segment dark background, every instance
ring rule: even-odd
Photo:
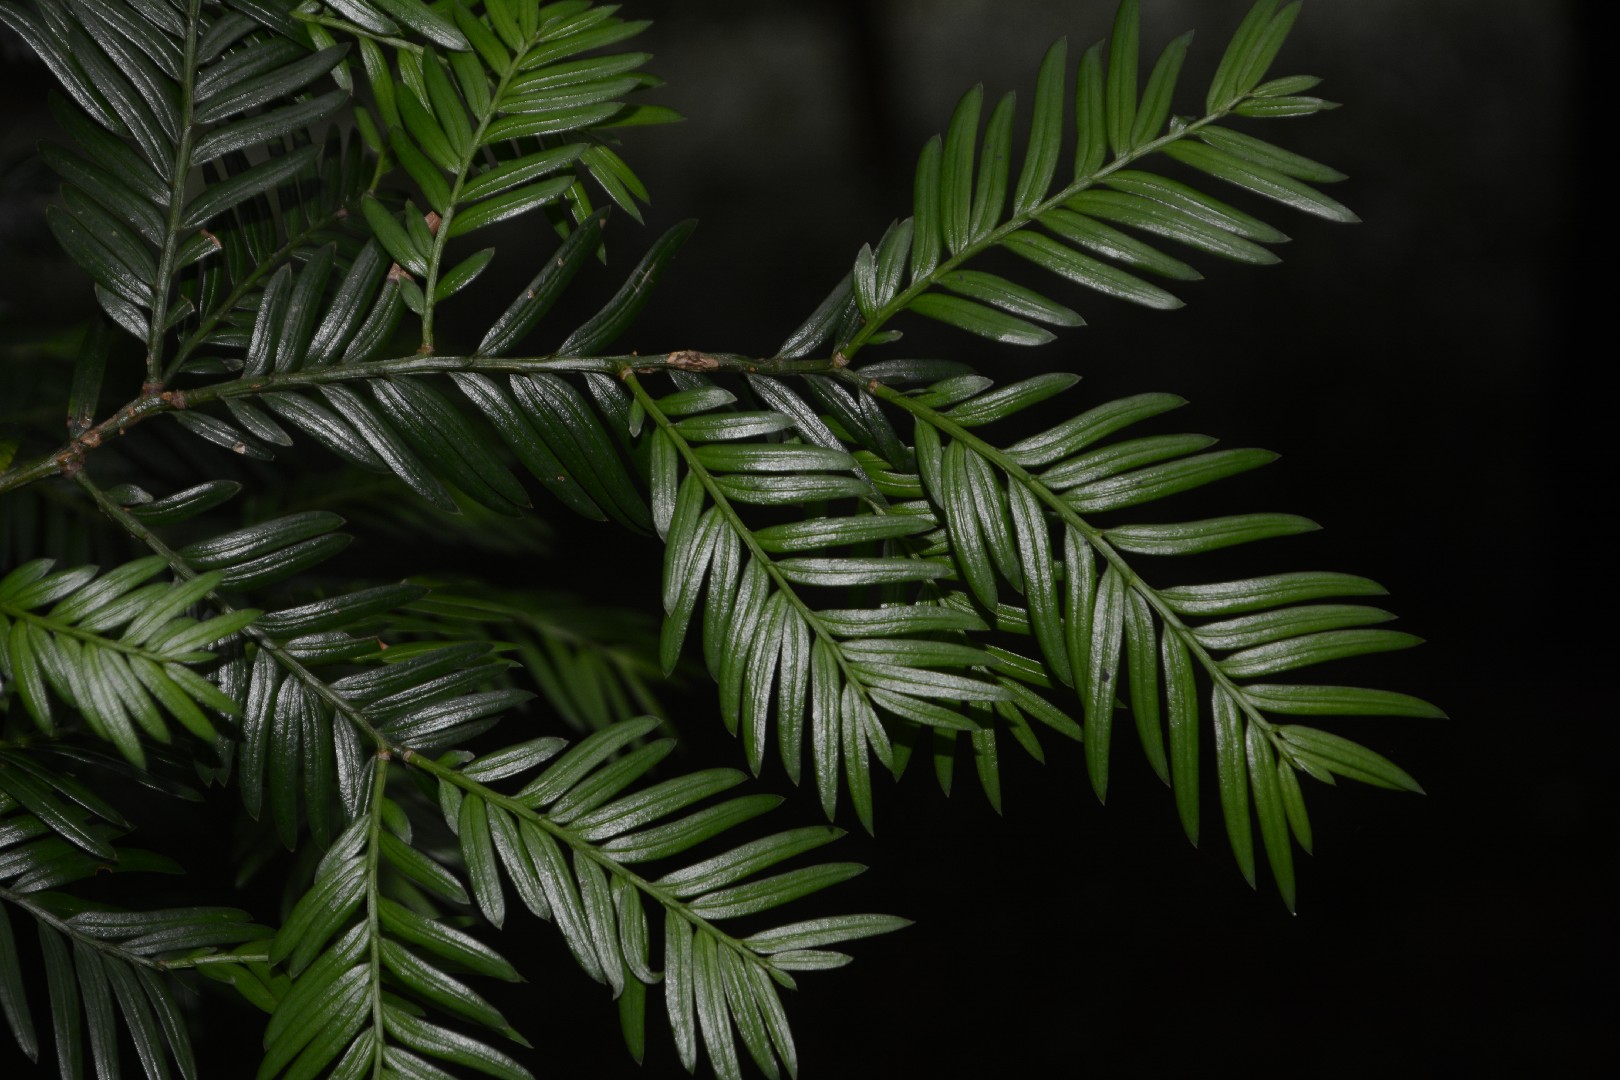
[[[1234,445],[1267,445],[1284,460],[1219,492],[1218,509],[1287,509],[1317,518],[1328,530],[1264,552],[1265,568],[1340,568],[1384,581],[1401,624],[1431,644],[1345,673],[1435,700],[1449,721],[1352,721],[1342,727],[1409,768],[1428,796],[1308,785],[1319,855],[1300,858],[1300,914],[1290,917],[1264,881],[1254,895],[1235,872],[1211,803],[1201,851],[1182,840],[1171,801],[1124,738],[1107,809],[1090,794],[1077,748],[1052,744],[1047,766],[1004,754],[1005,816],[994,815],[966,775],[947,801],[921,771],[878,789],[878,836],[839,845],[873,869],[816,910],[888,910],[918,919],[906,933],[854,946],[855,966],[804,978],[789,1002],[806,1077],[1156,1075],[1225,1066],[1310,1075],[1610,1073],[1616,1001],[1612,831],[1607,827],[1615,710],[1607,694],[1606,556],[1593,524],[1613,490],[1596,463],[1597,371],[1611,363],[1594,343],[1599,244],[1584,207],[1596,205],[1582,88],[1591,23],[1577,3],[1322,1],[1308,6],[1274,74],[1314,73],[1344,110],[1251,128],[1350,173],[1333,191],[1365,219],[1347,229],[1244,201],[1294,237],[1280,267],[1248,268],[1192,258],[1209,279],[1178,290],[1189,307],[1162,315],[1051,287],[1091,323],[1042,350],[1013,352],[915,324],[890,354],[958,357],[999,378],[1061,368],[1084,375],[1065,409],[1154,389],[1191,399],[1176,419]],[[1066,32],[1076,50],[1108,33],[1108,6],[983,0],[810,3],[652,4],[654,69],[670,81],[655,97],[691,117],[682,127],[633,133],[626,154],[654,191],[645,237],[616,222],[620,267],[659,230],[688,215],[703,220],[629,343],[648,352],[693,347],[767,355],[891,219],[909,213],[913,155],[973,81],[1028,97],[1044,46]],[[615,1036],[612,1006],[538,927],[528,997],[507,1014],[547,1055]],[[1201,88],[1246,3],[1155,0],[1144,5],[1145,48],[1197,27],[1183,87]],[[630,600],[652,595],[656,552],[603,527],[562,542],[561,559],[618,559]],[[666,1024],[652,1018],[646,1067],[592,1053],[575,1064],[600,1076],[677,1076]],[[699,696],[686,729],[693,763],[735,760]],[[3,269],[12,304],[39,297],[49,276],[15,261]],[[812,821],[814,799],[801,792],[777,816]],[[30,136],[31,113],[8,112],[9,143]],[[217,1027],[200,1048],[229,1062],[231,1045]]]

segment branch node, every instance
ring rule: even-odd
[[[669,366],[680,370],[699,373],[718,370],[720,366],[719,361],[707,354],[697,350],[680,350],[670,353],[666,359]]]

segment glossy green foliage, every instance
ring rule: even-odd
[[[875,250],[867,245],[857,257],[841,317],[801,331],[783,352],[799,356],[826,343],[849,354],[878,340],[887,321],[904,309],[1001,343],[1038,346],[1054,339],[1051,328],[1080,325],[1078,313],[1022,283],[962,266],[979,254],[1000,246],[1067,282],[1113,298],[1157,309],[1179,308],[1183,301],[1147,277],[1177,282],[1198,280],[1202,274],[1160,243],[1243,263],[1276,263],[1269,246],[1289,239],[1272,226],[1194,187],[1140,167],[1144,160],[1160,153],[1239,189],[1334,222],[1358,220],[1345,206],[1310,185],[1345,179],[1332,168],[1225,125],[1231,117],[1292,117],[1332,107],[1331,102],[1287,94],[1297,79],[1261,83],[1294,20],[1298,5],[1260,4],[1231,43],[1211,86],[1203,116],[1171,115],[1171,108],[1190,33],[1165,46],[1142,84],[1138,5],[1127,0],[1120,6],[1110,42],[1090,48],[1072,65],[1066,39],[1053,44],[1041,65],[1021,168],[1013,175],[1014,94],[1003,96],[984,120],[984,90],[976,86],[960,100],[946,133],[925,145],[916,168],[913,216],[892,226]],[[1057,178],[1067,152],[1073,167]]]
[[[119,772],[117,760],[58,747],[51,753],[0,751],[0,897],[0,1005],[17,1044],[32,1058],[51,1047],[65,1076],[77,1076],[92,1067],[98,1075],[119,1075],[120,1041],[132,1043],[146,1076],[163,1075],[197,1076],[184,1017],[164,967],[190,955],[264,940],[270,932],[237,909],[204,906],[150,910],[112,910],[76,899],[68,889],[100,874],[180,874],[183,868],[164,856],[118,843],[132,825],[74,774],[93,782]],[[36,937],[44,978],[38,987],[24,983],[20,941]]]
[[[679,118],[647,100],[661,83],[627,46],[647,25],[589,0],[0,0],[0,15],[45,60],[62,135],[40,149],[62,197],[47,213],[51,233],[83,271],[109,325],[134,337],[145,373],[122,408],[102,409],[129,339],[95,327],[60,351],[72,364],[69,443],[30,458],[35,433],[0,438],[0,1007],[18,1046],[65,1077],[120,1075],[122,1049],[149,1078],[196,1075],[173,973],[195,969],[265,1014],[260,1079],[532,1075],[557,1034],[488,1000],[486,983],[524,976],[486,938],[523,917],[551,923],[586,977],[606,987],[637,1059],[667,1021],[678,1060],[716,1075],[797,1075],[797,1052],[779,990],[851,958],[836,946],[905,926],[894,916],[824,914],[820,893],[863,867],[808,857],[841,831],[831,825],[746,826],[784,800],[758,788],[779,770],[835,820],[843,801],[868,831],[885,775],[924,761],[948,793],[959,756],[997,811],[1008,741],[1043,761],[1043,730],[1084,746],[1072,755],[1100,799],[1119,727],[1169,786],[1189,838],[1215,804],[1240,869],[1253,884],[1259,848],[1291,908],[1294,850],[1312,848],[1302,777],[1420,790],[1400,768],[1337,728],[1344,717],[1439,717],[1427,702],[1397,692],[1308,681],[1319,666],[1419,643],[1388,625],[1375,582],[1343,572],[1281,570],[1211,582],[1206,553],[1314,530],[1289,514],[1176,508],[1182,495],[1270,463],[1260,451],[1166,428],[1167,393],[1077,405],[1034,433],[1021,413],[1061,401],[1078,376],[1056,372],[1003,384],[950,359],[859,359],[898,337],[895,316],[912,313],[1000,342],[1039,346],[1084,322],[1051,276],[1094,293],[1164,310],[1213,258],[1255,266],[1288,238],[1249,209],[1269,202],[1348,223],[1355,215],[1320,189],[1342,173],[1250,133],[1246,121],[1329,109],[1308,77],[1268,78],[1299,8],[1259,0],[1219,59],[1200,114],[1176,114],[1190,34],[1143,55],[1137,0],[1124,0],[1107,41],[1077,54],[1051,47],[1025,121],[1011,96],[964,95],[942,135],[924,147],[909,216],[861,248],[850,273],[769,358],[622,343],[694,224],[683,222],[604,279],[598,266],[649,200],[631,164],[634,129]],[[244,814],[243,877],[291,849],[277,926],[200,897],[198,907],[89,902],[75,888],[96,874],[183,869],[122,842],[136,825],[100,790],[108,775],[191,799],[198,780]],[[546,535],[507,522],[553,518],[613,524],[645,538],[661,594],[634,613],[474,576],[478,553],[541,557]],[[671,768],[667,677],[712,685],[745,770]],[[415,536],[456,537],[470,557],[401,582],[350,553],[344,515]],[[488,325],[468,325],[489,266],[513,258],[529,282]],[[102,463],[157,429],[179,452],[147,476],[132,452],[121,475],[138,483],[101,486]],[[576,326],[552,315],[577,280],[594,279],[608,300]],[[1036,265],[1030,277],[969,264],[997,247]],[[323,467],[294,476],[305,443],[329,455]]]
[[[145,764],[142,736],[165,744],[173,738],[168,723],[171,718],[200,739],[216,737],[209,710],[237,713],[236,703],[196,670],[215,661],[214,646],[232,637],[260,613],[251,608],[222,615],[200,608],[201,601],[228,576],[215,570],[177,581],[155,581],[168,567],[156,556],[136,560],[101,575],[94,566],[56,571],[48,558],[24,563],[0,579],[0,673],[35,724],[47,735],[54,731],[57,702],[81,716],[96,735],[112,743],[133,765]]]
[[[1001,449],[981,440],[975,429],[1009,418],[1073,380],[1040,376],[1020,384],[985,390],[941,410],[926,403],[940,396],[940,384],[910,395],[924,489],[941,512],[966,601],[1033,637],[1040,659],[1017,666],[1035,687],[1072,688],[1080,706],[1090,783],[1105,798],[1116,714],[1128,707],[1143,750],[1161,779],[1174,787],[1183,826],[1193,843],[1199,841],[1200,697],[1214,732],[1217,782],[1231,844],[1245,877],[1253,884],[1252,807],[1277,884],[1290,908],[1295,894],[1289,831],[1308,850],[1312,841],[1295,771],[1329,782],[1337,775],[1407,790],[1421,790],[1405,772],[1347,739],[1275,718],[1367,715],[1435,718],[1444,715],[1424,701],[1391,691],[1295,683],[1295,672],[1341,659],[1417,646],[1422,639],[1384,627],[1390,612],[1350,600],[1383,595],[1378,583],[1343,573],[1291,573],[1204,584],[1154,587],[1135,556],[1189,556],[1313,530],[1314,522],[1275,512],[1134,525],[1138,509],[1271,462],[1275,455],[1253,449],[1209,449],[1214,440],[1198,435],[1140,435],[1131,429],[1185,403],[1171,395],[1143,395],[1105,404]]]
[[[547,708],[577,733],[584,734],[645,714],[667,720],[671,714],[659,697],[664,675],[656,663],[656,624],[636,612],[591,605],[584,597],[564,593],[496,591],[468,582],[436,583],[433,593],[409,605],[408,612],[416,619],[393,618],[396,628],[451,635],[464,640],[486,636],[519,663]]]

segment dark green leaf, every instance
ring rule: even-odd
[[[1065,240],[1105,258],[1119,262],[1127,266],[1176,280],[1199,280],[1202,276],[1192,267],[1126,234],[1069,210],[1058,208],[1041,215],[1039,220],[1041,224]]]
[[[1296,908],[1296,891],[1288,817],[1277,773],[1277,764],[1266,734],[1254,725],[1248,725],[1245,737],[1250,784],[1264,848],[1275,880],[1285,903],[1291,912]]]
[[[1124,508],[1154,501],[1263,466],[1275,460],[1277,455],[1269,451],[1254,449],[1235,449],[1207,453],[1135,470],[1088,483],[1068,491],[1064,497],[1065,502],[1081,513],[1091,513]]]
[[[1210,127],[1199,130],[1199,138],[1213,146],[1234,156],[1300,180],[1316,183],[1330,183],[1347,179],[1346,175],[1338,170],[1250,135],[1222,128]]]
[[[1332,733],[1296,725],[1279,725],[1274,729],[1294,750],[1323,764],[1329,771],[1355,779],[1381,786],[1422,793],[1423,789],[1410,775],[1380,755],[1350,740]]]
[[[1109,45],[1106,87],[1108,143],[1117,157],[1134,148],[1131,138],[1135,122],[1137,106],[1140,22],[1137,0],[1122,0],[1117,10]]]
[[[1343,223],[1356,223],[1360,218],[1341,203],[1286,174],[1266,166],[1249,162],[1209,145],[1183,141],[1168,144],[1163,152],[1174,159],[1245,189],[1326,220]]]
[[[406,231],[393,214],[372,196],[368,195],[362,199],[361,207],[366,220],[378,242],[398,264],[418,276],[425,277],[427,272],[426,258],[417,248]]]
[[[1185,399],[1169,394],[1145,394],[1114,401],[1094,408],[1047,431],[1026,438],[1011,445],[1007,451],[1020,465],[1041,466],[1068,456],[1126,427],[1186,404]]]
[[[1050,47],[1043,60],[1037,81],[1028,147],[1013,202],[1013,214],[1025,215],[1045,198],[1054,176],[1062,145],[1067,56],[1067,39],[1060,39]]]
[[[209,186],[188,204],[180,223],[181,230],[199,229],[215,216],[280,184],[313,163],[319,155],[319,147],[306,145],[253,166],[227,180]]]
[[[969,300],[937,293],[925,293],[915,298],[908,306],[910,310],[986,338],[1007,344],[1026,345],[1042,345],[1054,339],[1054,335],[1042,328],[1015,316],[1004,313]]]
[[[492,950],[467,934],[409,909],[381,896],[378,908],[381,924],[390,934],[480,974],[512,982],[519,981],[520,977],[511,965]]]
[[[1001,98],[987,123],[974,195],[970,228],[971,241],[976,242],[988,235],[1000,221],[1005,205],[1009,176],[1011,148],[1011,129],[1015,97],[1010,91]]]
[[[337,45],[317,51],[276,69],[244,79],[240,78],[199,88],[206,91],[199,94],[192,116],[193,123],[214,123],[251,108],[262,107],[298,91],[331,70],[348,51],[348,45]],[[275,136],[267,135],[244,145],[261,145]],[[220,132],[212,132],[199,142],[200,146]],[[255,118],[262,121],[274,115],[273,111]],[[207,160],[199,157],[193,161]]]
[[[992,274],[971,270],[956,270],[943,275],[939,280],[945,287],[966,297],[984,302],[1014,315],[1060,326],[1082,326],[1084,320],[1074,311],[1024,287]]]
[[[1181,214],[1162,219],[1166,227],[1175,222],[1185,223],[1187,218],[1212,228],[1216,237],[1221,233],[1229,233],[1257,243],[1276,244],[1287,242],[1288,236],[1250,215],[1178,181],[1136,170],[1122,170],[1107,177],[1103,183],[1117,191],[1152,200]],[[1087,205],[1088,194],[1093,200],[1098,192],[1083,192],[1070,202],[1077,208]],[[1190,238],[1182,242],[1194,243]]]
[[[941,250],[941,162],[942,154],[940,138],[936,134],[924,147],[919,158],[914,180],[914,224],[910,268],[913,282],[924,279],[938,266]],[[788,356],[795,355],[784,350],[782,355]]]
[[[448,234],[452,239],[486,226],[512,218],[553,202],[560,197],[576,182],[572,176],[562,176],[544,180],[500,194],[459,210],[451,221]]]
[[[4,906],[0,906],[0,1008],[20,1049],[33,1061],[38,1060],[39,1046],[22,974],[23,970],[9,916]]]
[[[1025,230],[1019,230],[1006,237],[1002,243],[1007,249],[1067,279],[1117,298],[1161,310],[1169,310],[1183,306],[1182,301],[1167,292],[1132,275],[1064,246],[1045,236]]]
[[[1197,627],[1192,631],[1207,649],[1251,649],[1303,635],[1334,631],[1388,621],[1396,616],[1380,609],[1356,605],[1306,605],[1239,617]]]
[[[1311,827],[1297,775],[1293,767],[1284,756],[1277,760],[1276,767],[1278,789],[1285,811],[1289,827],[1302,848],[1309,854],[1312,850],[1313,844]]]
[[[471,48],[470,44],[449,18],[420,0],[368,0],[366,1],[400,24],[436,44],[451,50],[464,51]]]
[[[1322,572],[1300,572],[1205,585],[1172,587],[1160,590],[1161,595],[1178,613],[1194,615],[1231,615],[1280,607],[1285,605],[1332,597],[1385,595],[1386,590],[1375,581],[1353,575]]]
[[[1220,667],[1229,675],[1239,678],[1270,675],[1347,657],[1407,648],[1420,644],[1422,639],[1400,631],[1343,629],[1298,636],[1245,649],[1222,660]]]
[[[557,352],[562,355],[590,355],[610,344],[621,335],[646,304],[652,287],[695,227],[697,222],[689,220],[676,225],[663,234],[643,258],[616,295],[598,313],[577,329],[559,346]]]
[[[1252,889],[1256,883],[1246,764],[1245,733],[1246,724],[1236,703],[1225,689],[1217,687],[1212,696],[1217,776],[1224,821],[1234,856],[1242,873]]]
[[[1124,637],[1129,587],[1112,566],[1108,566],[1099,584],[1093,612],[1085,708],[1084,742],[1087,765],[1093,788],[1100,800],[1106,800],[1110,746],[1120,658]]]
[[[582,265],[598,249],[605,210],[587,217],[570,235],[534,279],[485,335],[477,350],[480,356],[500,356],[527,335],[557,300]]]
[[[340,89],[310,99],[281,107],[216,128],[198,140],[192,152],[192,163],[199,164],[233,151],[246,150],[278,140],[287,135],[315,127],[327,120],[349,101],[349,95]]]
[[[973,218],[973,162],[983,96],[983,86],[974,86],[958,103],[947,131],[940,166],[940,223],[945,246],[951,254],[958,253],[971,242]]]
[[[1287,715],[1372,716],[1387,716],[1443,719],[1446,715],[1434,706],[1418,698],[1396,692],[1352,687],[1268,684],[1251,684],[1243,688],[1244,695],[1258,707],[1266,711]]]
[[[434,295],[435,301],[442,302],[468,286],[482,273],[494,256],[495,248],[486,248],[470,256],[443,274],[436,287]]]
[[[1257,0],[1240,24],[1222,57],[1206,97],[1206,112],[1214,113],[1229,107],[1244,91],[1240,84],[1247,69],[1264,47],[1265,36],[1277,6],[1277,0]]]
[[[1120,526],[1106,530],[1105,534],[1117,547],[1133,553],[1155,555],[1180,555],[1195,554],[1265,539],[1314,531],[1320,527],[1314,522],[1294,515],[1276,514],[1249,514],[1176,524]]]
[[[1175,88],[1186,52],[1193,36],[1191,31],[1173,40],[1162,52],[1155,65],[1143,93],[1138,114],[1135,118],[1129,140],[1133,147],[1140,146],[1156,137],[1169,115]]]
[[[460,904],[466,904],[470,902],[466,893],[452,874],[427,856],[385,831],[380,835],[380,849],[384,858],[409,879],[450,901]]]
[[[781,796],[755,795],[731,799],[667,823],[612,837],[601,848],[619,861],[629,863],[670,857],[776,807],[782,802]]]

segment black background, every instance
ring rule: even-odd
[[[1292,237],[1281,266],[1255,269],[1193,259],[1209,278],[1181,290],[1187,309],[1157,314],[1051,287],[1092,324],[1039,351],[1013,352],[917,325],[891,354],[963,358],[998,378],[1062,368],[1085,376],[1063,409],[1151,389],[1191,399],[1176,419],[1234,445],[1267,445],[1284,460],[1219,492],[1216,510],[1287,509],[1322,520],[1328,530],[1263,552],[1264,568],[1336,568],[1377,577],[1424,648],[1342,673],[1424,696],[1449,711],[1449,721],[1357,721],[1342,727],[1402,763],[1426,785],[1427,797],[1309,785],[1318,855],[1300,858],[1300,914],[1242,884],[1209,804],[1202,851],[1182,840],[1170,798],[1123,739],[1107,809],[1090,794],[1078,748],[1053,744],[1045,767],[1005,753],[1005,816],[995,816],[966,775],[947,801],[921,771],[879,788],[877,840],[852,837],[838,847],[873,868],[816,910],[889,910],[918,920],[906,933],[856,945],[853,967],[804,978],[790,1001],[806,1077],[1158,1075],[1212,1067],[1288,1069],[1305,1075],[1607,1073],[1615,1066],[1614,856],[1608,813],[1615,709],[1608,695],[1608,549],[1597,533],[1614,485],[1597,455],[1601,372],[1613,359],[1596,332],[1601,245],[1583,91],[1589,23],[1576,3],[1320,1],[1307,7],[1275,73],[1313,72],[1346,108],[1310,120],[1251,127],[1352,175],[1332,190],[1365,219],[1349,228],[1266,210]],[[913,155],[972,81],[1028,95],[1044,45],[1065,32],[1077,48],[1107,34],[1106,6],[982,0],[799,4],[740,1],[653,5],[652,67],[671,82],[655,97],[691,117],[683,126],[632,133],[626,154],[654,191],[645,235],[616,220],[620,267],[660,229],[688,215],[703,221],[628,343],[649,352],[692,347],[767,355],[890,220],[908,213]],[[505,1005],[547,1058],[615,1038],[612,1006],[543,928],[535,926],[525,996]],[[1205,81],[1244,3],[1153,0],[1143,6],[1147,48],[1196,26],[1184,87]],[[653,596],[657,550],[602,528],[573,530],[541,574],[570,577],[614,559],[627,601]],[[579,1055],[561,1075],[678,1076],[666,1025],[655,1016],[642,1069],[614,1050]],[[686,760],[701,765],[736,760],[701,696],[693,701]],[[244,1036],[221,1023],[198,1033],[201,1053],[227,1064]],[[5,274],[13,305],[43,289],[39,269],[11,263]],[[818,813],[802,791],[777,816],[806,824]],[[36,121],[21,111],[9,136],[20,139]]]

